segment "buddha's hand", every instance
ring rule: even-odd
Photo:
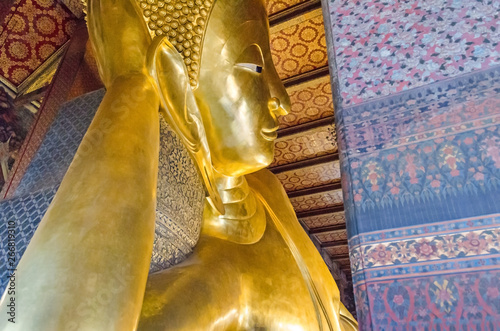
[[[109,87],[116,77],[140,73],[147,73],[145,66],[147,50],[151,42],[151,38],[144,20],[137,5],[134,0],[88,0],[88,21],[89,35],[95,52],[100,74],[105,86]]]

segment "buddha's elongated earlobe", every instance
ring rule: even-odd
[[[215,183],[210,153],[201,115],[190,84],[187,70],[182,57],[166,37],[156,37],[148,49],[147,58],[147,67],[160,97],[161,107],[161,112],[167,122],[177,133],[197,164],[208,194],[208,199],[210,203],[219,213],[224,214],[224,207]]]

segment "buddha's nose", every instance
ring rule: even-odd
[[[271,94],[272,98],[269,101],[269,109],[277,116],[282,116],[287,115],[290,111],[291,104],[290,99],[286,90],[280,79],[276,84],[271,85]]]
[[[287,115],[289,112],[288,108],[286,107],[287,106],[282,104],[281,100],[275,97],[273,97],[269,100],[268,105],[269,110],[277,117]]]
[[[267,76],[267,80],[270,92],[271,98],[269,102],[269,108],[276,117],[286,115],[290,112],[291,104],[290,98],[283,83],[276,70],[271,60],[268,65]]]

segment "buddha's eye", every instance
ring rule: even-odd
[[[256,73],[262,73],[264,66],[264,62],[262,52],[260,47],[256,44],[252,44],[245,49],[239,56],[235,62],[235,66],[249,70]]]
[[[262,73],[263,66],[262,68],[262,66],[251,63],[237,63],[236,66],[248,69],[254,72],[258,73]]]

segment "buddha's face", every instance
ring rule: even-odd
[[[201,111],[214,167],[217,171],[227,176],[238,176],[257,171],[267,166],[273,161],[275,141],[278,127],[277,116],[288,113],[290,101],[285,89],[273,65],[269,43],[269,30],[266,12],[262,0],[218,0],[212,10],[203,44],[198,88],[194,91],[196,99]]]

